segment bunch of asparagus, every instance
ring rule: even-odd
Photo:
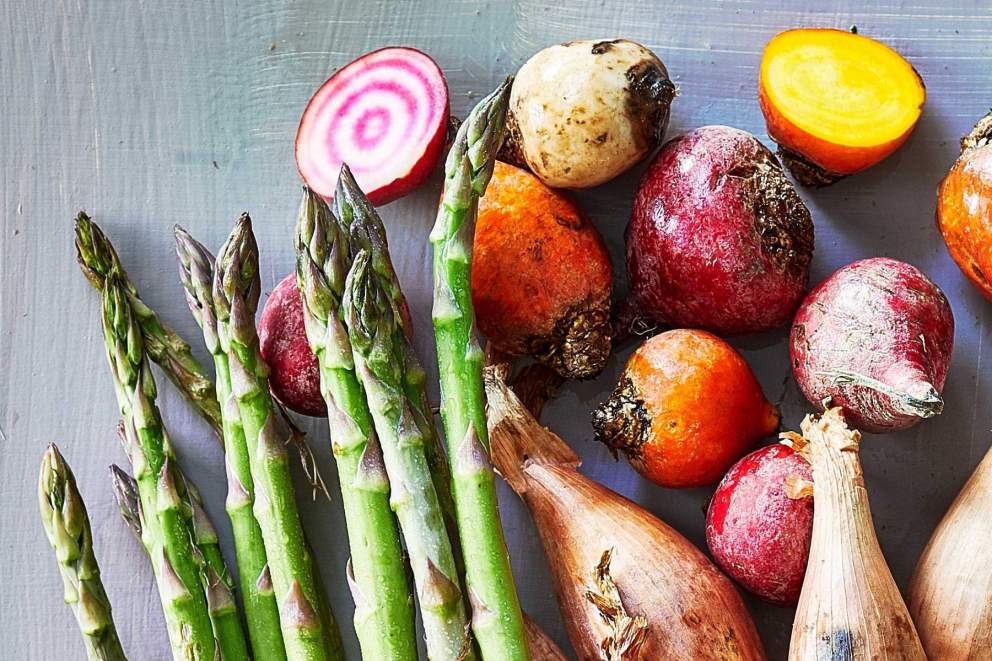
[[[113,352],[116,345],[127,347],[143,368],[138,371],[142,385],[134,387],[152,400],[138,410],[154,409],[152,425],[159,437],[164,467],[160,469],[163,503],[176,501],[189,520],[186,532],[206,578],[204,598],[219,599],[218,585],[229,589],[224,603],[211,604],[211,611],[237,625],[237,637],[222,630],[217,640],[238,639],[245,648],[238,613],[230,591],[230,573],[224,568],[215,532],[204,514],[195,490],[180,475],[154,403],[154,384],[145,358],[153,358],[224,440],[229,486],[228,509],[234,531],[244,605],[254,656],[260,659],[342,659],[340,638],[312,554],[306,545],[293,494],[285,449],[276,432],[274,406],[269,396],[264,363],[258,354],[253,312],[258,300],[257,252],[247,216],[241,219],[222,253],[221,277],[213,282],[214,260],[202,247],[178,229],[183,278],[188,299],[214,358],[220,385],[216,388],[204,369],[193,358],[188,344],[166,325],[141,300],[105,234],[82,212],[76,224],[78,262],[90,282],[115,302],[113,309],[129,317],[124,331],[111,332],[107,304],[104,308],[105,334],[115,376],[120,376],[120,360]],[[127,423],[135,417],[124,413],[124,444],[138,480],[114,466],[115,487],[123,515],[151,552],[156,528],[147,521],[148,498],[142,486],[144,462],[133,463],[135,454],[147,455],[141,443],[145,433],[130,430]],[[175,658],[205,658],[206,645],[191,645],[181,638],[198,629],[182,621],[169,629]],[[248,658],[246,649],[242,652],[219,643],[214,649],[225,659]],[[270,567],[259,519],[266,524],[274,557]],[[270,488],[271,497],[255,498],[258,480]],[[172,623],[165,586],[160,584],[168,620]],[[119,400],[128,390],[117,380]],[[195,250],[200,259],[193,265],[188,258]],[[122,413],[135,408],[122,403]],[[262,477],[252,477],[251,465]],[[229,363],[235,361],[234,381]]]
[[[413,351],[407,305],[390,259],[382,222],[346,167],[341,168],[332,208],[306,188],[297,229],[297,270],[308,337],[318,359],[354,553],[371,516],[386,520],[384,495],[364,501],[365,510],[347,507],[354,484],[368,483],[367,471],[374,472],[378,486],[383,466],[392,504],[409,553],[430,659],[528,658],[525,632],[500,525],[486,439],[481,383],[482,354],[474,340],[468,274],[476,203],[486,186],[501,139],[509,87],[509,80],[474,109],[457,136],[447,166],[448,178],[437,229],[432,235],[445,271],[435,284],[445,308],[435,308],[441,370],[451,370],[458,381],[445,390],[449,445],[455,477],[452,482],[427,400],[425,374]],[[410,658],[409,614],[387,605],[400,596],[395,579],[387,581],[383,559],[365,559],[352,582],[362,620],[355,619],[365,653],[380,658]],[[383,650],[375,636],[362,636],[361,627],[370,620],[405,635]],[[399,554],[399,543],[389,526],[390,536],[377,540],[392,562]],[[358,461],[357,457],[375,456],[375,464]]]
[[[178,465],[155,401],[157,393],[138,320],[120,273],[112,270],[105,279],[103,289],[103,326],[107,357],[110,364],[122,417],[124,443],[133,472],[136,485],[141,540],[150,558],[157,581],[175,658],[210,659],[247,659],[247,647],[231,591],[230,576],[219,555],[216,534],[209,525]]]
[[[351,548],[347,576],[355,603],[354,623],[365,659],[417,659],[414,601],[407,573],[409,561],[431,660],[529,659],[524,622],[517,600],[500,523],[489,456],[481,375],[483,355],[475,338],[469,279],[475,213],[501,142],[509,90],[509,80],[477,105],[459,130],[447,160],[444,196],[433,232],[435,296],[433,315],[441,376],[447,457],[435,425],[426,390],[426,375],[413,350],[408,308],[389,255],[383,223],[345,165],[331,207],[305,187],[296,234],[297,272],[308,339],[318,359]],[[175,659],[248,659],[248,652],[229,573],[197,492],[181,473],[158,409],[149,360],[156,362],[223,440],[228,481],[227,509],[232,527],[245,619],[255,659],[340,659],[342,644],[296,507],[286,448],[277,435],[275,413],[254,320],[260,292],[258,252],[247,213],[241,217],[217,257],[178,226],[176,244],[187,301],[214,362],[216,386],[182,339],[142,301],[105,234],[82,212],[76,222],[77,257],[85,276],[103,294],[103,330],[122,418],[121,437],[134,474],[113,466],[114,488],[123,517],[145,546],[154,567]],[[93,554],[86,513],[68,468],[54,447],[46,455],[42,477],[43,515],[66,582],[66,601],[73,604],[92,659],[123,658]]]

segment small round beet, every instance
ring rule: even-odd
[[[750,133],[724,126],[706,126],[666,143],[643,176],[626,233],[627,263],[631,293],[628,303],[644,320],[708,330],[724,336],[764,331],[788,323],[807,286],[814,232],[810,214],[772,153]]]
[[[321,393],[318,361],[310,346],[306,335],[301,297],[297,285],[296,274],[290,274],[277,285],[266,301],[259,323],[259,335],[261,355],[270,369],[269,383],[272,394],[285,406],[301,414],[317,417],[327,416],[326,406]]]
[[[513,355],[529,355],[566,378],[591,378],[602,371],[611,352],[610,305],[612,269],[608,253],[599,232],[570,199],[543,184],[534,174],[497,161],[486,195],[480,200],[472,263],[472,293],[479,329],[496,348]]]
[[[760,385],[743,357],[726,341],[708,332],[688,329],[677,329],[664,332],[645,341],[629,359],[614,391],[592,414],[596,439],[607,445],[615,455],[622,451],[638,473],[660,485],[671,488],[699,487],[716,482],[732,464],[759,441],[778,430],[780,418],[778,411],[765,397]]]
[[[776,605],[793,607],[798,601],[806,569],[812,532],[813,510],[813,497],[805,486],[812,483],[812,469],[808,462],[791,448],[782,444],[774,444],[750,453],[735,464],[720,482],[709,504],[706,519],[706,541],[713,558],[726,573],[748,591]]]
[[[809,402],[823,410],[825,400],[843,408],[849,425],[862,431],[880,433],[906,429],[943,411],[942,393],[953,348],[954,322],[950,305],[942,291],[924,273],[912,265],[889,258],[869,258],[842,267],[812,290],[796,313],[791,332],[790,348],[794,377]]]

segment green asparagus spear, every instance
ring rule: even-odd
[[[184,500],[188,507],[183,510],[191,514],[191,525],[195,546],[198,551],[201,568],[201,576],[215,637],[218,642],[223,659],[249,659],[248,649],[237,605],[234,596],[234,583],[220,550],[218,535],[202,505],[201,497],[193,485],[187,481],[185,488]]]
[[[117,272],[112,270],[103,284],[103,327],[107,354],[124,423],[126,447],[135,477],[142,516],[142,540],[151,559],[166,617],[174,659],[212,661],[218,652],[201,577],[201,567],[194,552],[193,533],[183,515],[179,498],[174,496],[177,470],[174,465],[174,455],[155,403],[156,389],[143,344],[141,329],[125,286]]]
[[[338,217],[349,230],[352,251],[368,250],[371,266],[379,276],[381,285],[392,302],[397,321],[405,335],[404,350],[403,390],[413,405],[417,423],[426,439],[424,448],[460,575],[464,573],[451,489],[450,473],[427,394],[427,377],[412,345],[413,335],[408,307],[390,257],[385,228],[373,206],[361,190],[346,163],[339,174],[333,205]]]
[[[429,657],[435,661],[474,658],[468,636],[468,625],[452,549],[424,450],[426,439],[417,424],[412,402],[404,394],[402,377],[404,366],[403,344],[405,340],[391,301],[370,264],[370,253],[361,250],[356,256],[346,281],[344,305],[356,372],[365,388],[391,487],[391,500],[407,545],[419,598]]]
[[[192,355],[188,344],[161,320],[153,310],[144,304],[122,266],[114,247],[96,223],[91,220],[84,211],[79,211],[75,223],[77,260],[83,273],[96,289],[102,291],[105,280],[112,270],[118,274],[142,332],[145,351],[163,369],[167,376],[179,389],[220,437],[222,433],[221,414],[213,383],[205,370]]]
[[[442,412],[452,470],[452,487],[466,569],[466,582],[472,609],[472,628],[484,659],[506,661],[529,658],[524,627],[500,520],[489,450],[482,376],[484,356],[476,338],[470,279],[472,247],[478,202],[488,184],[502,139],[511,80],[507,80],[474,108],[459,130],[447,158],[444,194],[430,239],[434,249],[434,297],[433,314],[442,396]]]
[[[55,551],[64,585],[64,601],[71,606],[83,636],[88,660],[93,661],[126,661],[112,617],[111,606],[100,577],[100,571],[94,554],[91,529],[84,503],[78,491],[73,473],[56,446],[50,444],[42,461],[39,482],[39,497],[42,519],[49,542]]]
[[[110,466],[115,497],[122,519],[138,540],[142,541],[142,527],[137,484],[133,477],[118,465],[114,464]]]
[[[387,660],[417,659],[412,595],[409,590],[397,525],[389,503],[389,486],[378,440],[375,435],[364,392],[357,378],[341,305],[346,273],[351,261],[345,234],[323,200],[305,187],[296,233],[298,281],[301,293],[306,331],[320,367],[321,388],[327,405],[333,451],[338,471],[351,551],[348,574],[355,605],[354,623],[364,658]]]
[[[276,661],[284,660],[286,656],[280,625],[278,609],[272,586],[261,528],[252,510],[255,490],[244,432],[238,405],[232,394],[228,356],[220,346],[212,291],[214,255],[177,225],[175,231],[181,278],[191,312],[202,330],[205,343],[213,357],[217,381],[217,396],[222,403],[223,435],[228,485],[226,507],[232,526],[236,556],[240,573],[240,586],[249,633],[255,658]]]
[[[201,583],[204,589],[215,637],[218,643],[222,659],[248,659],[247,651],[233,594],[233,582],[220,551],[218,537],[202,505],[199,495],[191,484],[185,484],[184,510],[190,514],[189,524],[192,528],[197,560],[201,567]],[[128,473],[115,464],[111,468],[115,495],[122,518],[139,540],[142,536],[142,520],[136,482]]]
[[[214,268],[213,295],[220,346],[228,356],[232,393],[237,401],[245,435],[255,492],[254,512],[261,529],[278,607],[287,657],[292,660],[341,659],[343,654],[336,626],[327,631],[321,620],[323,586],[316,579],[310,551],[307,547],[296,503],[286,449],[277,434],[275,411],[268,389],[268,370],[259,353],[257,332],[254,319],[260,292],[257,248],[248,215],[244,213],[219,253]]]

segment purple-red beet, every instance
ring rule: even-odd
[[[326,406],[321,393],[318,361],[311,349],[305,332],[302,302],[295,273],[288,276],[277,285],[266,301],[259,323],[260,353],[270,369],[269,383],[272,393],[283,405],[301,414],[317,417],[327,416]]]
[[[666,143],[642,178],[626,234],[628,271],[631,293],[620,323],[640,321],[703,329],[723,335],[759,332],[787,324],[805,292],[813,246],[813,226],[810,214],[772,153],[750,133],[724,126],[706,126]]]
[[[706,521],[706,541],[714,560],[726,573],[748,591],[776,605],[793,607],[798,601],[808,559],[813,519],[813,498],[808,488],[812,481],[812,471],[809,463],[785,444],[776,444],[754,451],[737,462],[721,480],[708,507]]]
[[[795,316],[791,334],[791,352],[794,377],[809,401],[822,410],[825,399],[844,409],[845,417],[852,428],[877,433],[906,429],[943,411],[942,391],[952,353],[954,321],[949,303],[939,288],[921,270],[892,258],[871,258],[842,267],[812,290]]]

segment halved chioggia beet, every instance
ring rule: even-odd
[[[436,62],[423,52],[407,47],[389,47],[366,54],[337,71],[314,94],[303,113],[296,137],[295,150],[298,170],[308,186],[326,198],[332,198],[341,165],[346,162],[366,196],[376,205],[386,204],[409,193],[429,177],[440,155],[448,125],[449,105],[446,81]]]

